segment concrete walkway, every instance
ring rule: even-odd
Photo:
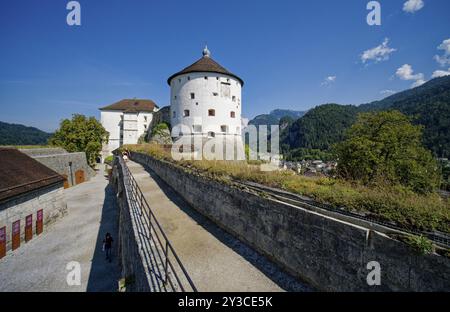
[[[45,233],[22,245],[18,250],[8,255],[0,261],[0,291],[116,291],[120,272],[115,254],[111,263],[107,262],[101,249],[104,235],[108,232],[112,233],[113,238],[117,238],[117,207],[115,203],[115,195],[101,170],[89,181],[65,190],[68,207],[68,214],[46,229]],[[70,271],[66,267],[71,260],[80,263],[81,271],[81,286],[69,286],[66,280]]]
[[[148,202],[182,262],[199,291],[241,291],[245,292],[258,291],[264,292],[279,291],[307,291],[311,289],[283,271],[277,266],[249,247],[225,232],[197,212],[184,201],[177,193],[154,174],[151,170],[147,170],[137,163],[128,160],[127,165],[138,183]]]

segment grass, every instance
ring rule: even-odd
[[[263,172],[259,170],[259,166],[250,164],[244,161],[174,161],[170,155],[170,151],[154,144],[134,145],[124,146],[127,150],[149,154],[156,158],[178,164],[187,171],[194,172],[224,182],[235,180],[251,181],[310,197],[318,202],[344,208],[351,211],[367,214],[380,220],[393,222],[407,229],[432,230],[439,230],[450,234],[450,203],[448,199],[443,199],[437,194],[420,195],[402,186],[390,187],[369,187],[337,179],[325,178],[314,178],[302,176],[286,171]]]

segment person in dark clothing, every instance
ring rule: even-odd
[[[111,262],[111,250],[113,239],[110,233],[109,232],[105,234],[107,235],[103,241],[104,250],[106,254],[106,260],[110,260],[108,261]]]

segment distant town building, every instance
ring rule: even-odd
[[[114,150],[125,144],[137,144],[140,137],[146,133],[153,117],[153,113],[158,111],[158,107],[152,100],[142,99],[125,99],[116,103],[100,108],[101,114],[101,124],[109,134],[109,142],[102,147],[102,162],[107,156],[111,155]]]
[[[63,189],[64,178],[59,174],[27,155],[14,148],[0,148],[0,258],[4,257],[7,251],[19,248],[22,242],[31,240],[35,235],[39,235],[43,231],[45,226],[54,221],[65,214],[67,210]]]
[[[171,120],[172,127],[179,125],[187,126],[191,135],[206,138],[216,137],[233,138],[241,139],[242,124],[241,119],[242,99],[241,90],[244,84],[243,80],[223,67],[211,58],[211,54],[207,47],[203,51],[203,56],[197,61],[191,65],[169,77],[167,82],[170,86]],[[176,138],[186,134],[181,131],[178,133],[172,135]]]

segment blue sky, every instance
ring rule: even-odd
[[[0,120],[31,125],[49,131],[56,129],[59,121],[75,112],[99,117],[98,108],[124,98],[151,98],[160,106],[169,105],[169,88],[166,81],[171,74],[189,65],[198,59],[206,41],[215,60],[245,80],[243,95],[243,115],[250,118],[277,108],[306,110],[322,103],[359,104],[382,98],[392,92],[408,89],[414,84],[429,80],[435,71],[446,72],[450,70],[449,52],[443,41],[450,38],[450,0],[410,0],[410,6],[404,10],[405,0],[381,0],[382,26],[369,26],[366,22],[368,0],[288,1],[234,0],[222,1],[81,0],[81,26],[68,26],[66,20],[68,0],[1,0],[0,5]]]

